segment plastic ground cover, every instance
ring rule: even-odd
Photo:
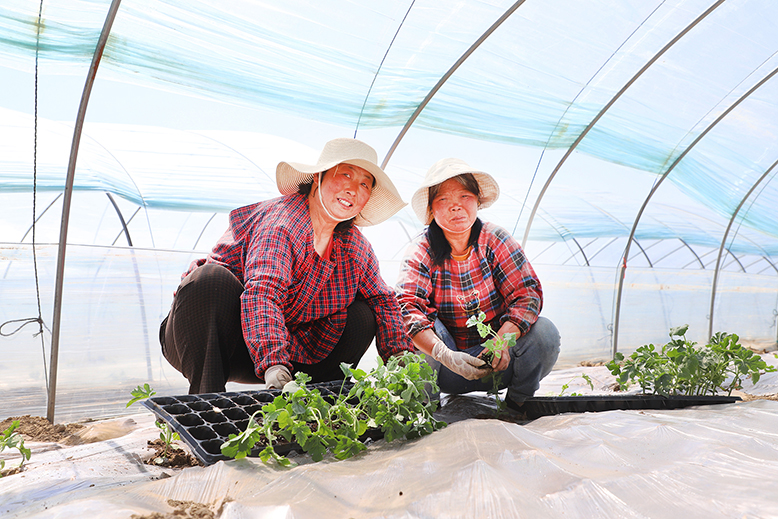
[[[760,400],[673,410],[644,410],[565,414],[544,417],[523,425],[491,419],[470,419],[466,417],[488,409],[481,394],[457,398],[471,403],[447,428],[415,441],[372,442],[367,451],[348,461],[309,463],[305,456],[294,458],[301,464],[286,470],[250,458],[176,471],[140,464],[146,442],[158,435],[150,412],[116,420],[131,432],[92,444],[69,447],[36,443],[26,472],[3,479],[0,488],[0,516],[12,518],[76,517],[127,518],[132,514],[171,513],[170,499],[209,504],[221,519],[253,518],[432,517],[525,517],[576,518],[603,517],[768,518],[778,516],[778,506],[772,474],[778,473],[778,401]],[[602,366],[554,371],[544,380],[537,395],[559,394],[564,383],[570,391],[605,394],[613,381]],[[776,394],[778,375],[771,372],[755,385],[745,384],[744,391],[751,394]],[[578,383],[583,371],[594,381],[593,390]]]

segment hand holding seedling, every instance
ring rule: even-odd
[[[491,337],[483,343],[485,349],[479,357],[491,365],[494,371],[504,371],[508,366],[510,360],[509,351],[516,343],[517,332],[510,332],[506,330],[517,328],[512,323],[506,322],[500,329],[500,333],[495,333],[489,324],[484,323],[486,316],[484,312],[479,312],[479,314],[471,316],[466,323],[468,327],[476,326],[479,334],[483,338]]]
[[[509,349],[515,345],[517,333],[510,332],[502,334],[498,334],[493,331],[490,325],[484,323],[486,316],[484,312],[480,312],[470,317],[466,323],[468,327],[476,326],[479,334],[483,338],[492,337],[483,344],[485,350],[480,354],[480,358],[494,366],[504,366],[503,370],[507,368],[509,363]],[[498,408],[498,412],[503,411],[507,405],[499,397],[501,378],[499,371],[492,370],[492,388],[487,392],[494,395]]]
[[[433,347],[431,354],[434,359],[438,361],[452,371],[458,374],[468,380],[475,380],[480,379],[492,373],[491,367],[482,360],[472,356],[464,352],[454,351],[448,348],[439,338]]]

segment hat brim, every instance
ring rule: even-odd
[[[310,182],[316,174],[326,171],[340,164],[349,164],[357,166],[366,170],[374,177],[375,183],[368,201],[365,206],[355,218],[354,222],[356,226],[364,227],[378,224],[386,220],[395,214],[407,204],[403,201],[391,180],[383,170],[373,163],[364,159],[348,159],[313,165],[309,165],[292,162],[280,162],[277,167],[276,175],[278,188],[282,195],[287,195],[298,191],[300,185]]]
[[[437,178],[433,181],[426,182],[416,190],[411,200],[411,206],[418,219],[425,225],[429,225],[433,221],[433,216],[429,210],[429,189],[461,174],[469,173],[473,175],[478,183],[481,192],[479,209],[484,209],[490,207],[499,197],[500,192],[499,186],[495,180],[490,174],[480,171],[473,170],[471,171],[454,171],[449,175],[442,178]]]

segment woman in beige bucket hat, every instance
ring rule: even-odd
[[[226,382],[262,383],[281,389],[297,370],[309,374],[313,383],[344,378],[339,363],[357,364],[375,336],[378,352],[385,359],[403,351],[413,351],[413,346],[404,329],[398,304],[393,291],[381,278],[377,259],[368,241],[356,226],[378,225],[405,205],[387,174],[377,165],[376,151],[361,141],[346,138],[328,141],[315,165],[281,161],[277,167],[277,184],[282,196],[231,211],[228,229],[207,257],[193,262],[175,293],[171,311],[160,327],[160,340],[165,358],[190,381],[189,394],[224,391]]]
[[[442,392],[453,394],[491,390],[493,381],[483,379],[493,373],[500,378],[500,389],[508,388],[506,400],[510,407],[517,408],[538,389],[541,379],[550,372],[559,354],[560,342],[559,333],[551,321],[539,316],[543,298],[541,284],[517,241],[502,227],[480,220],[477,215],[479,209],[491,206],[500,196],[499,186],[490,174],[472,168],[462,160],[450,158],[438,161],[428,171],[422,184],[412,197],[412,207],[418,218],[427,228],[409,247],[403,260],[396,288],[406,328],[417,348],[435,359],[431,362],[438,370],[438,384]],[[499,336],[515,333],[516,345],[505,347],[489,364],[479,358],[484,350],[477,328],[467,326],[468,318],[481,312],[485,313],[485,320]]]

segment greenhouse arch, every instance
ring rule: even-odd
[[[314,160],[324,141],[352,134],[374,146],[405,200],[409,200],[430,164],[452,155],[496,176],[502,198],[481,217],[514,232],[544,284],[544,314],[558,323],[564,339],[559,366],[610,359],[614,353],[665,340],[669,328],[686,323],[696,341],[724,329],[759,347],[775,344],[778,289],[775,165],[778,157],[778,34],[778,7],[758,0],[694,0],[543,2],[535,0],[483,2],[383,1],[370,3],[287,1],[279,8],[244,0],[223,5],[205,0],[16,0],[0,8],[0,64],[10,89],[0,102],[0,205],[2,209],[2,323],[33,316],[39,280],[43,337],[18,332],[6,338],[11,361],[31,369],[1,373],[14,386],[39,395],[57,389],[57,413],[76,417],[84,408],[72,395],[84,384],[110,392],[149,379],[173,387],[181,381],[152,346],[182,271],[219,239],[230,209],[278,195],[272,172],[280,160]],[[393,285],[405,247],[423,228],[408,206],[378,228],[365,230],[380,259],[383,277]],[[93,365],[96,375],[86,382],[79,369]],[[41,361],[37,342],[43,340],[50,366]]]

